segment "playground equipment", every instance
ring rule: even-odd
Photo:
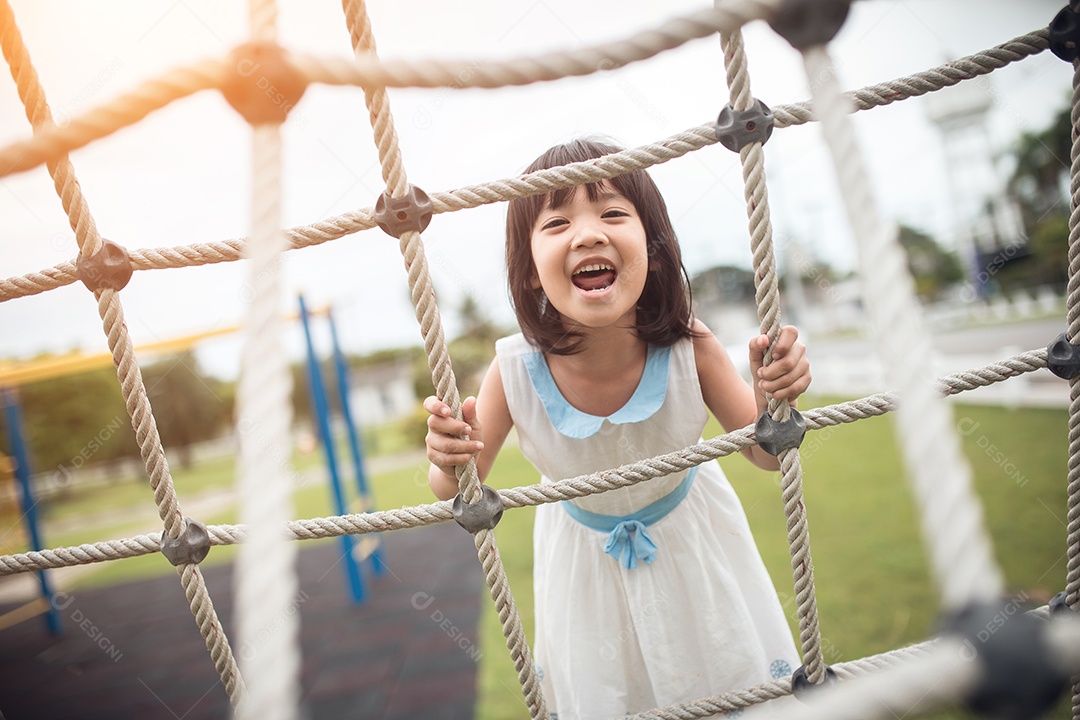
[[[331,411],[311,332],[310,317],[304,298],[299,296],[299,314],[305,333],[310,394],[312,399],[312,411],[329,474],[334,505],[338,515],[344,515],[348,510],[335,450],[334,435],[331,425]],[[325,312],[331,335],[334,367],[338,399],[344,422],[358,492],[355,512],[368,512],[374,509],[364,467],[362,446],[351,410],[349,395],[347,367],[339,345],[332,311],[328,308]],[[341,535],[347,584],[352,600],[360,604],[365,598],[365,585],[362,573],[362,562],[371,557],[373,573],[380,576],[384,570],[381,552],[381,541],[376,537],[362,536],[358,542],[350,535]]]
[[[32,552],[41,551],[45,546],[32,480],[33,473],[22,418],[22,409],[18,393],[19,386],[113,365],[113,356],[108,353],[87,354],[74,352],[64,356],[42,358],[29,361],[0,363],[0,391],[12,457],[4,458],[0,473],[0,492],[4,492],[8,481],[17,482],[17,491],[10,493],[18,507],[16,528],[23,531]],[[338,342],[331,309],[327,307],[308,312],[301,298],[300,313],[289,318],[302,320],[308,347],[307,362],[312,385],[314,419],[317,425],[329,427],[330,412],[309,328],[309,316],[326,316],[330,328],[338,399],[346,429],[357,488],[355,510],[365,512],[374,509],[374,502],[367,482],[362,447],[348,392],[348,369]],[[0,629],[45,612],[47,629],[54,634],[61,633],[62,625],[53,598],[54,592],[46,570],[36,571],[41,595],[24,606],[0,616]],[[373,538],[369,542],[354,543],[351,537],[342,536],[349,560],[344,565],[353,602],[363,602],[365,595],[361,567],[363,560],[371,558],[373,572],[378,576],[383,570],[379,542]],[[184,352],[206,340],[231,335],[239,331],[239,325],[231,325],[138,346],[137,351],[143,358]],[[346,498],[332,445],[322,442],[331,479],[332,500],[339,515],[346,511]],[[7,498],[5,494],[0,500],[0,513]],[[320,439],[331,436],[320,433]],[[15,550],[5,547],[4,553]]]
[[[34,137],[0,149],[0,174],[49,163],[58,187],[72,187],[68,153],[188,94],[215,87],[253,127],[253,228],[250,240],[131,252],[98,236],[77,188],[64,196],[80,248],[79,261],[0,283],[0,298],[9,300],[80,280],[94,293],[139,437],[165,531],[159,535],[0,557],[0,572],[10,573],[163,551],[174,563],[225,689],[241,717],[296,717],[299,667],[294,620],[286,610],[296,591],[293,546],[283,538],[282,527],[295,539],[371,533],[455,519],[472,534],[532,719],[549,716],[492,531],[504,508],[558,501],[644,481],[736,452],[768,434],[780,459],[804,665],[787,678],[646,713],[641,717],[690,718],[728,712],[794,692],[809,701],[783,710],[783,717],[880,717],[959,701],[979,710],[1003,709],[1014,717],[1034,717],[1055,698],[1066,676],[1080,672],[1080,632],[1074,612],[1080,599],[1080,310],[1080,229],[1075,211],[1070,236],[1069,330],[1047,347],[938,380],[928,376],[929,348],[895,232],[878,215],[848,115],[975,78],[1049,48],[1073,64],[1080,85],[1080,9],[1067,6],[1049,28],[925,72],[842,95],[826,47],[847,16],[846,1],[729,0],[623,41],[562,53],[497,63],[379,62],[365,6],[347,0],[345,7],[357,60],[328,60],[286,51],[276,44],[273,3],[252,2],[252,40],[228,57],[182,68],[60,128],[54,126],[17,32],[4,35],[5,48],[36,129]],[[820,120],[859,245],[860,270],[879,352],[898,391],[801,413],[807,431],[894,411],[943,606],[952,617],[946,633],[923,644],[829,668],[823,660],[798,447],[803,435],[785,403],[773,402],[757,424],[678,451],[587,476],[509,490],[481,489],[472,463],[460,469],[460,496],[453,502],[300,521],[288,520],[287,476],[257,446],[286,444],[288,381],[276,342],[280,328],[272,308],[282,289],[275,269],[279,253],[377,226],[399,239],[435,387],[457,414],[461,408],[419,235],[435,214],[610,178],[719,143],[739,153],[743,166],[762,332],[775,339],[781,323],[762,148],[771,130]],[[652,144],[595,160],[449,192],[428,194],[407,184],[385,87],[502,87],[609,70],[716,32],[724,46],[731,101],[718,120]],[[251,339],[242,362],[239,429],[250,440],[238,482],[245,507],[241,526],[206,527],[184,517],[165,465],[117,295],[133,270],[236,260],[244,252],[257,286],[245,326]],[[1005,631],[985,640],[978,633],[1008,612],[1001,602],[1002,583],[942,394],[954,394],[1046,367],[1071,381],[1068,568],[1067,588],[1048,606],[1026,613],[1009,613]],[[280,232],[280,125],[311,81],[363,86],[388,189],[374,207],[309,227]],[[814,101],[768,108],[751,96],[740,27],[753,19],[766,19],[802,53]],[[212,546],[244,539],[238,564],[239,646],[256,650],[236,658],[212,609],[196,560]],[[840,681],[809,696],[802,691],[834,677]],[[260,637],[261,627],[288,616],[269,637]],[[1076,139],[1073,176],[1080,177],[1080,141]],[[1080,718],[1080,688],[1074,688],[1073,714]],[[1080,183],[1074,179],[1072,206],[1080,206]],[[1073,118],[1080,119],[1080,93],[1076,95]],[[15,27],[5,3],[3,22]]]

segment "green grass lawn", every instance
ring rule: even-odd
[[[938,616],[937,591],[930,576],[911,495],[904,480],[891,415],[809,433],[802,447],[806,499],[826,662],[844,662],[925,639],[933,633]],[[963,441],[1009,591],[1041,604],[1063,587],[1065,571],[1065,527],[1067,440],[1066,411],[954,405],[954,419],[966,433]],[[740,456],[720,460],[746,510],[760,550],[795,629],[797,622],[778,473],[758,471]],[[485,599],[481,623],[478,719],[497,720],[528,717],[493,605]],[[528,638],[533,638],[532,537],[534,509],[507,511],[495,533]],[[430,502],[423,463],[370,478],[378,507],[386,508]],[[101,571],[80,579],[80,586],[101,585],[174,570],[159,554],[103,564]],[[489,482],[497,488],[535,483],[536,473],[515,448],[507,448],[498,459]],[[214,462],[195,469],[189,477],[178,471],[176,482],[181,496],[233,480],[231,463]],[[325,485],[301,487],[294,495],[296,517],[306,518],[333,514]],[[47,539],[50,546],[125,536],[123,524]],[[88,498],[82,508],[54,508],[49,512],[76,513],[118,501],[112,494],[106,500]],[[216,547],[207,563],[230,562],[236,547]],[[132,500],[145,506],[151,502],[146,486],[133,483]],[[201,519],[211,524],[236,522],[234,510]],[[835,400],[807,399],[802,407],[814,407]],[[1067,699],[1053,717],[1069,717]],[[320,456],[297,459],[298,464],[319,464]],[[720,432],[714,422],[706,431],[707,438]]]

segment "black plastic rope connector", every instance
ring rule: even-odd
[[[1071,379],[1080,375],[1080,345],[1073,344],[1068,341],[1064,332],[1047,346],[1047,368],[1058,377],[1065,379]]]
[[[797,50],[804,51],[814,46],[826,44],[834,38],[846,20],[850,7],[850,0],[783,0],[777,9],[776,13],[769,23],[773,30],[784,38]]]
[[[275,42],[253,41],[236,46],[230,53],[229,58],[233,70],[220,87],[221,93],[229,104],[252,125],[283,123],[305,92],[308,84],[307,78],[289,62],[287,51]]]
[[[80,253],[76,261],[76,274],[86,287],[93,292],[104,289],[121,290],[127,285],[133,275],[133,270],[128,252],[124,247],[110,240],[103,240],[103,244],[97,253],[88,257]]]
[[[175,567],[183,564],[199,564],[207,555],[210,548],[210,540],[208,530],[204,524],[186,517],[187,525],[178,538],[173,539],[166,534],[162,534],[160,551]]]
[[[817,689],[834,685],[839,681],[834,670],[829,666],[825,664],[825,676],[821,683],[812,683],[809,678],[806,664],[801,666],[792,674],[791,685],[792,694],[797,698],[804,701],[808,698],[808,693],[814,693]]]
[[[503,511],[503,503],[501,495],[495,490],[489,486],[481,484],[482,496],[476,503],[470,504],[465,502],[461,492],[456,496],[453,502],[452,509],[454,520],[469,533],[474,534],[483,529],[494,529],[502,517]]]
[[[981,663],[979,682],[963,702],[973,712],[1011,720],[1032,720],[1051,708],[1069,683],[1069,678],[1055,663],[1045,636],[1049,623],[1026,613],[1027,607],[1017,600],[1001,601],[975,601],[948,616],[943,624],[942,633],[962,640],[961,660]]]
[[[784,421],[776,421],[767,410],[760,415],[755,425],[755,436],[758,445],[770,455],[777,456],[784,450],[799,447],[804,439],[806,430],[804,417],[792,406],[789,418]]]
[[[1080,3],[1076,0],[1071,0],[1068,5],[1058,12],[1048,26],[1048,39],[1050,51],[1057,57],[1067,62],[1074,62],[1080,53]]]
[[[1048,609],[1051,615],[1067,613],[1068,612],[1074,612],[1067,602],[1067,591],[1061,591],[1054,596],[1048,603]]]
[[[395,198],[384,192],[376,202],[374,218],[379,227],[389,235],[400,239],[403,234],[410,231],[421,232],[429,225],[433,213],[431,199],[422,189],[410,184],[404,196]]]
[[[754,142],[765,143],[771,135],[774,127],[774,116],[770,109],[760,100],[755,99],[752,107],[746,110],[737,111],[729,103],[720,113],[715,124],[715,131],[719,141],[723,146],[734,152],[738,152],[745,146]]]

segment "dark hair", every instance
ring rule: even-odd
[[[683,338],[693,337],[689,278],[682,263],[680,248],[663,199],[652,178],[642,169],[604,180],[634,204],[645,230],[649,268],[643,291],[636,308],[636,335],[650,344],[669,346]],[[569,201],[577,187],[573,186],[542,194],[509,201],[507,217],[506,248],[509,292],[522,331],[529,340],[547,353],[572,354],[580,350],[581,334],[566,329],[558,311],[547,302],[542,290],[533,288],[532,282],[536,275],[531,249],[531,236],[536,219],[546,206],[558,207]],[[526,168],[526,173],[593,159],[621,151],[620,147],[599,140],[579,139],[549,149]],[[591,183],[584,187],[591,201],[600,192],[600,183]]]

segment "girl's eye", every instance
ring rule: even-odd
[[[541,229],[544,230],[548,230],[568,223],[567,219],[561,218],[552,218],[542,224]]]
[[[602,214],[602,218],[627,217],[630,215],[627,211],[620,209],[609,209]]]

